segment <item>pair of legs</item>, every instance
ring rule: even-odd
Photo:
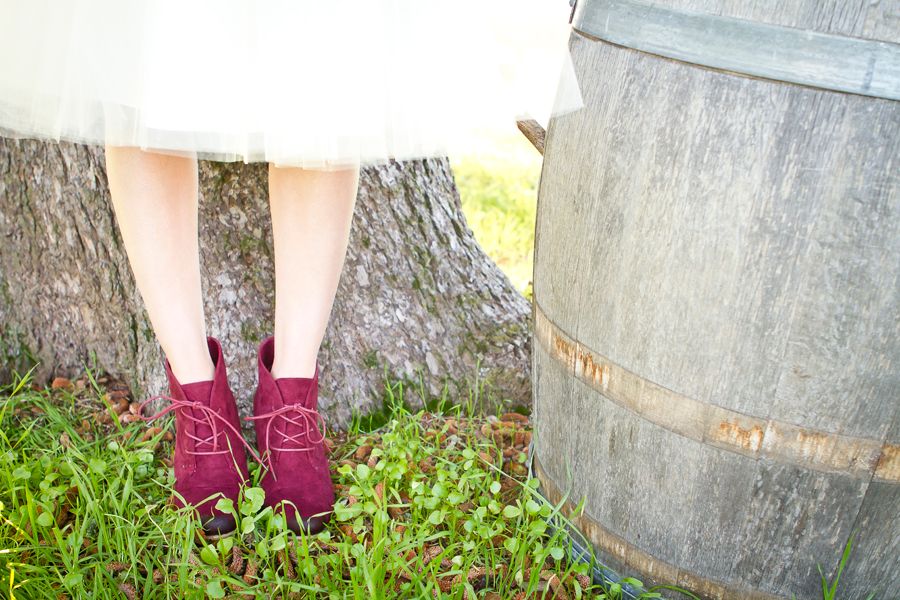
[[[156,336],[177,378],[182,384],[213,379],[213,364],[208,351],[201,288],[198,231],[198,159],[151,152],[132,147],[106,146],[106,160],[109,188],[116,218],[136,282]],[[359,168],[331,171],[276,167],[269,163],[269,195],[273,232],[276,288],[274,333],[275,357],[271,371],[274,377],[312,377],[319,348],[329,319],[346,252],[359,181]]]

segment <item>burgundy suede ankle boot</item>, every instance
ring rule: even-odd
[[[335,499],[324,443],[325,433],[324,419],[317,412],[318,390],[318,361],[312,378],[274,378],[271,372],[274,356],[274,336],[269,336],[260,345],[258,355],[259,382],[254,397],[254,416],[244,418],[254,421],[257,438],[257,449],[265,463],[267,470],[260,483],[266,494],[265,504],[274,508],[283,502],[288,527],[296,533],[304,532],[314,534],[322,530],[330,518]]]
[[[169,383],[169,396],[155,396],[144,401],[141,406],[159,397],[171,400],[169,405],[157,414],[141,419],[152,420],[174,410],[176,417],[176,433],[174,453],[175,491],[170,501],[179,508],[185,506],[178,494],[190,505],[194,507],[203,524],[203,529],[208,538],[228,534],[236,528],[234,516],[215,509],[215,505],[221,497],[232,499],[236,508],[241,484],[249,479],[244,445],[249,446],[242,434],[235,400],[227,380],[227,372],[221,345],[215,337],[207,337],[207,344],[215,367],[213,380],[181,384],[174,375],[167,357],[164,364]]]

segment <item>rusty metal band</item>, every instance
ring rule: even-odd
[[[724,582],[703,577],[656,558],[606,528],[583,511],[574,511],[577,503],[566,497],[539,462],[538,456],[534,453],[531,465],[533,473],[540,481],[540,492],[550,502],[555,505],[562,503],[561,511],[567,518],[595,548],[607,554],[630,570],[640,573],[642,577],[657,583],[672,584],[689,590],[704,597],[719,600],[782,600],[781,596],[775,596],[754,590],[734,586]]]
[[[725,71],[830,90],[900,101],[900,44],[818,32],[699,12],[676,9],[636,0],[579,0],[575,5],[572,26],[574,30],[584,35],[633,49],[693,64]]]
[[[860,479],[900,482],[900,444],[868,438],[848,436],[808,428],[777,420],[748,415],[691,398],[657,384],[623,367],[571,337],[552,322],[535,299],[534,304],[534,336],[543,349],[581,381],[598,391],[602,396],[653,424],[689,439],[754,458],[767,458],[820,471],[841,473]]]

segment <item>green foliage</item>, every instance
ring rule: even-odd
[[[505,598],[548,589],[548,572],[567,585],[573,598],[622,599],[625,583],[639,590],[639,599],[658,598],[661,589],[685,592],[669,585],[643,589],[640,580],[628,578],[606,586],[593,583],[588,576],[598,564],[592,556],[587,563],[572,560],[561,505],[551,505],[537,492],[539,481],[521,473],[525,454],[517,450],[500,463],[501,448],[492,436],[477,435],[491,420],[467,413],[466,405],[442,405],[446,413],[408,410],[402,382],[387,384],[384,423],[375,430],[362,430],[358,420],[350,431],[333,435],[337,444],[331,454],[333,480],[339,492],[330,526],[316,536],[296,535],[286,527],[284,517],[265,505],[258,464],[250,463],[251,480],[236,502],[220,498],[217,507],[236,516],[237,533],[217,540],[203,538],[189,509],[177,510],[167,504],[175,477],[164,461],[171,455],[171,444],[162,440],[174,422],[170,417],[161,431],[149,431],[140,423],[103,423],[110,406],[90,371],[90,385],[77,397],[64,390],[31,389],[30,373],[0,391],[0,596],[15,598],[67,598],[174,597],[191,599],[228,597],[313,598],[463,597],[493,591]],[[849,541],[833,582],[822,580],[823,600],[835,600],[838,581],[851,552]]]
[[[514,152],[517,144],[527,143],[522,136],[522,141],[507,142],[497,148],[497,154],[460,157],[451,162],[465,217],[479,244],[506,274],[516,289],[530,299],[533,258],[537,189],[541,167],[540,156],[533,148],[526,154]]]
[[[258,465],[250,463],[251,480],[236,503],[222,498],[216,506],[235,515],[239,533],[216,540],[204,539],[189,509],[177,510],[167,504],[175,474],[163,461],[171,455],[171,445],[161,441],[175,420],[167,417],[163,430],[149,435],[142,423],[101,423],[112,408],[90,372],[91,385],[78,397],[63,390],[34,390],[26,375],[0,393],[0,595],[15,598],[118,598],[132,594],[136,597],[220,598],[236,593],[253,597],[431,597],[434,590],[460,576],[463,580],[441,595],[453,598],[474,587],[465,577],[479,567],[495,574],[485,585],[506,597],[541,586],[540,570],[529,565],[548,565],[562,579],[588,573],[589,565],[569,561],[565,538],[548,532],[547,521],[560,518],[559,508],[548,504],[536,493],[537,480],[511,476],[482,456],[499,450],[492,440],[460,432],[454,445],[444,443],[450,417],[458,423],[467,418],[463,406],[444,406],[451,413],[443,416],[421,410],[413,414],[405,407],[402,384],[388,385],[385,422],[377,431],[350,430],[332,452],[333,478],[341,490],[330,525],[317,536],[296,535],[286,527],[283,516],[264,506]],[[368,461],[352,461],[363,444],[372,446]],[[579,597],[594,597],[602,589],[587,584]]]
[[[840,578],[846,565],[849,561],[855,534],[851,534],[848,539],[843,550],[833,581],[829,583],[824,573],[820,564],[817,564],[817,569],[820,575],[821,591],[823,600],[838,600],[837,590]],[[874,592],[866,596],[866,600],[871,600],[875,598]]]

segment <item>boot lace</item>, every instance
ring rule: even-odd
[[[253,458],[263,464],[252,447],[244,438],[241,432],[230,423],[228,419],[209,406],[201,402],[183,400],[164,395],[157,395],[146,399],[140,403],[137,416],[144,422],[149,422],[161,417],[172,411],[176,411],[186,419],[197,424],[205,425],[213,432],[205,437],[196,436],[187,431],[181,433],[194,441],[196,449],[202,445],[212,447],[208,450],[195,450],[185,449],[186,453],[197,455],[212,455],[229,453],[231,449],[227,448],[227,440],[221,444],[224,448],[220,449],[220,436],[226,435],[227,430],[231,430],[244,445]],[[144,406],[158,399],[169,400],[169,405],[152,416],[143,416],[143,410]],[[199,411],[202,417],[198,418],[194,416],[194,411]],[[225,427],[220,429],[219,423]]]
[[[259,415],[244,417],[247,421],[266,420],[265,438],[269,449],[265,457],[269,470],[273,469],[271,463],[273,451],[294,452],[302,452],[314,450],[314,446],[324,441],[326,435],[324,418],[314,409],[304,406],[308,401],[314,386],[310,385],[302,403],[287,404],[282,407]],[[280,445],[274,445],[272,435],[273,431],[281,436]],[[313,439],[309,434],[312,429],[321,435],[318,439]],[[292,434],[287,431],[291,424],[300,431]],[[284,422],[288,425],[283,430],[277,428],[276,423]],[[304,443],[300,438],[306,434],[309,443]]]

